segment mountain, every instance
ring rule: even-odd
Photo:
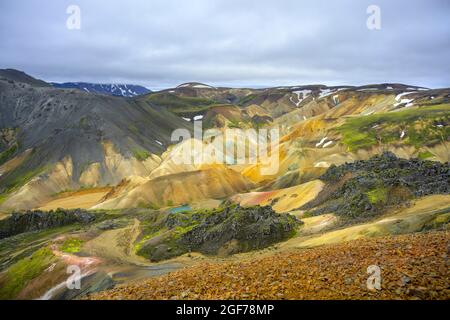
[[[146,94],[152,91],[142,86],[137,85],[123,84],[100,84],[80,82],[67,82],[65,83],[51,83],[55,88],[78,89],[88,92],[109,95],[115,96],[130,97]]]
[[[160,160],[158,156],[170,142],[170,133],[177,128],[190,128],[184,120],[161,108],[150,107],[146,102],[90,93],[74,89],[61,89],[50,86],[37,86],[9,79],[0,79],[1,112],[0,117],[1,138],[0,143],[0,184],[5,207],[30,208],[62,190],[72,190],[87,186],[95,187],[116,184],[129,175],[148,175]]]
[[[36,79],[21,71],[14,69],[0,69],[0,79],[11,81],[14,81],[24,83],[38,87],[48,87],[52,85],[42,80]]]

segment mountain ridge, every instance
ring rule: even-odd
[[[89,93],[105,94],[107,95],[127,97],[133,97],[150,93],[152,91],[144,86],[128,84],[102,84],[98,83],[78,82],[73,82],[57,83],[53,82],[51,83],[55,88],[76,89],[83,90]]]

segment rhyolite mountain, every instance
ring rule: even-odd
[[[256,89],[215,87],[195,82],[183,84],[177,87],[130,98],[110,96],[74,89],[57,88],[18,71],[8,69],[0,71],[0,139],[0,189],[2,193],[1,206],[2,210],[40,208],[64,191],[104,187],[115,187],[94,207],[113,209],[146,205],[155,206],[178,205],[227,197],[253,189],[272,190],[294,187],[320,177],[329,166],[342,164],[348,161],[365,160],[386,150],[402,157],[419,157],[448,162],[448,147],[449,89],[432,89],[400,84],[375,84],[358,87],[313,85]],[[204,128],[256,128],[276,126],[281,129],[280,166],[278,174],[260,177],[258,165],[250,164],[242,166],[206,163],[180,164],[174,161],[181,151],[170,140],[172,132],[180,127],[192,130],[193,120],[202,120]],[[200,143],[195,140],[184,143]]]
[[[53,81],[52,85],[57,88],[77,89],[92,93],[102,94],[115,96],[128,97],[134,97],[140,95],[146,94],[151,92],[151,90],[145,87],[137,85],[127,84],[103,84],[80,82],[76,82],[54,83]]]

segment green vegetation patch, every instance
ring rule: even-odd
[[[32,178],[45,172],[51,168],[51,165],[49,165],[33,168],[35,169],[24,169],[27,168],[23,165],[7,173],[3,178],[2,183],[3,192],[0,195],[0,204],[4,202],[8,197],[12,193],[17,190],[31,180]]]
[[[188,115],[192,113],[197,113],[209,109],[216,101],[199,97],[191,97],[179,96],[169,93],[158,93],[154,94],[147,95],[146,101],[159,106],[164,107],[168,109],[172,112],[181,115]]]
[[[366,193],[371,204],[375,204],[384,203],[387,201],[388,196],[388,192],[386,188],[382,187],[378,187],[369,191]]]
[[[147,203],[143,201],[142,201],[138,203],[138,208],[147,209],[156,210],[160,209],[158,208],[160,207],[152,202]]]
[[[421,152],[418,154],[418,158],[422,160],[423,160],[434,157],[434,154],[428,151],[423,151],[425,152]]]
[[[40,231],[30,232],[18,234],[14,236],[0,240],[0,270],[3,270],[20,260],[29,256],[34,252],[47,244],[49,240],[65,233],[77,231],[84,227],[80,224],[74,224],[70,225],[66,225],[61,227],[52,228]]]
[[[10,147],[6,150],[0,153],[0,165],[2,165],[12,158],[16,153],[19,147],[17,143],[16,143]]]
[[[141,161],[145,161],[151,155],[150,152],[147,151],[142,149],[135,149],[131,152],[133,152],[133,156],[138,160]]]
[[[425,145],[430,145],[445,141],[448,141],[450,133],[450,106],[446,105],[437,105],[439,106],[424,107],[395,112],[356,117],[347,119],[345,123],[336,130],[342,134],[342,142],[352,151],[373,146],[377,144],[387,144],[399,142],[419,148]],[[405,135],[403,139],[400,138],[401,131],[405,131]]]
[[[62,245],[60,246],[61,251],[68,253],[77,253],[81,250],[82,244],[83,246],[84,241],[79,239],[73,238],[68,238],[70,239],[66,239]]]
[[[250,94],[244,97],[239,100],[238,105],[242,106],[247,104],[251,101],[255,99],[258,96],[255,94]]]
[[[38,250],[30,256],[19,261],[10,267],[0,278],[0,299],[14,299],[26,285],[29,282],[38,276],[53,263],[57,260],[49,248],[46,247]]]

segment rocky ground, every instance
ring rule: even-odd
[[[71,210],[58,209],[54,211],[46,212],[38,210],[34,211],[18,212],[11,213],[11,216],[0,221],[0,239],[1,239],[25,232],[35,231],[58,227],[71,224],[78,223],[86,224],[92,222],[98,218],[94,213],[79,209]]]
[[[435,232],[369,239],[363,239],[335,245],[272,254],[239,261],[220,263],[208,263],[180,270],[167,275],[119,287],[90,296],[89,299],[450,299],[448,258],[450,231]],[[381,290],[370,291],[366,288],[369,275],[366,268],[374,264],[381,268]]]

